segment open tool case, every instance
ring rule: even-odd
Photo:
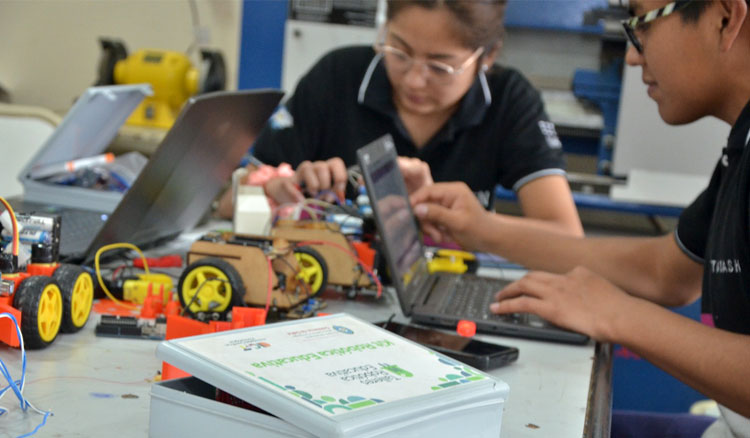
[[[123,196],[121,192],[100,190],[80,187],[54,184],[33,179],[30,175],[31,170],[37,166],[60,163],[96,155],[103,153],[128,117],[143,99],[152,93],[150,84],[126,85],[90,87],[79,97],[52,134],[34,157],[22,170],[18,178],[24,188],[24,201],[105,212],[112,212]]]

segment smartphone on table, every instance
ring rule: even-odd
[[[483,370],[493,369],[510,363],[518,359],[519,351],[516,347],[505,346],[477,340],[432,329],[390,321],[376,324],[396,334],[430,348],[478,369]]]

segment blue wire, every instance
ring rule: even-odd
[[[11,389],[11,385],[9,385],[0,390],[0,396],[1,396],[10,389]],[[0,360],[0,364],[2,361],[3,360]],[[19,382],[21,381],[16,381]],[[16,383],[19,384],[21,383]],[[4,365],[3,363],[2,365]]]
[[[118,191],[123,192],[127,191],[130,187],[131,186],[130,184],[125,178],[118,174],[110,171],[110,178],[116,182],[119,186],[117,189]]]
[[[22,409],[26,412],[26,408],[24,405],[24,399],[21,390],[22,388],[19,389],[19,385],[16,385],[3,361],[0,359],[0,370],[19,400]],[[18,322],[12,314],[6,312],[0,314],[1,315],[7,315],[11,319],[15,326],[18,339],[21,340],[22,336]],[[24,350],[22,357],[22,374],[20,382],[23,382],[26,370],[26,355]]]
[[[18,436],[18,438],[22,438],[31,436],[38,432],[38,430],[46,424],[47,419],[51,414],[51,412],[47,411],[46,410],[42,421],[39,425],[37,425],[33,431],[23,435]]]
[[[342,205],[340,200],[339,200],[338,196],[333,190],[327,189],[325,190],[321,190],[314,198],[319,200],[323,198],[323,197],[327,195],[331,195],[334,199],[334,200],[333,204],[338,205]]]
[[[4,362],[0,358],[0,371],[9,383],[9,385],[0,391],[1,396],[9,389],[13,390],[20,402],[21,409],[26,412],[31,405],[23,396],[21,392],[24,382],[27,362],[25,348],[22,354],[22,372],[21,379],[17,381],[13,380],[7,367]],[[47,419],[52,413],[49,411],[44,411],[44,416],[40,424],[37,425],[33,431],[18,437],[19,438],[31,436],[35,434],[42,427],[46,424]],[[0,316],[7,316],[11,319],[15,326],[19,341],[23,340],[19,324],[12,313],[0,313]],[[0,416],[8,412],[8,409],[0,408]]]

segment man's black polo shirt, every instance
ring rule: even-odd
[[[287,161],[295,168],[304,160],[314,161],[340,156],[347,166],[356,164],[356,150],[388,132],[392,135],[399,155],[419,158],[429,164],[434,181],[465,181],[487,206],[497,184],[516,190],[533,179],[552,174],[564,174],[564,162],[560,143],[552,123],[548,121],[539,94],[519,72],[508,68],[494,68],[487,73],[486,80],[480,75],[463,98],[457,110],[440,131],[421,148],[417,148],[407,133],[398,116],[392,100],[392,89],[382,62],[371,47],[349,47],[329,52],[301,79],[292,97],[274,115],[255,143],[253,153],[259,160],[274,165]]]
[[[704,265],[702,306],[705,313],[711,313],[716,327],[742,334],[750,334],[750,149],[747,145],[750,140],[750,103],[748,103],[730,132],[727,146],[715,169],[708,188],[689,206],[682,213],[675,236],[678,244],[688,256]]]

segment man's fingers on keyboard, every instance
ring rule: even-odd
[[[510,284],[496,294],[495,298],[499,301],[523,295],[528,295],[540,297],[546,292],[559,276],[539,271],[533,271],[516,281]]]
[[[519,297],[509,298],[502,301],[497,302],[490,304],[490,310],[494,313],[503,313],[501,314],[511,313],[528,312],[528,302],[531,297],[521,296]]]

